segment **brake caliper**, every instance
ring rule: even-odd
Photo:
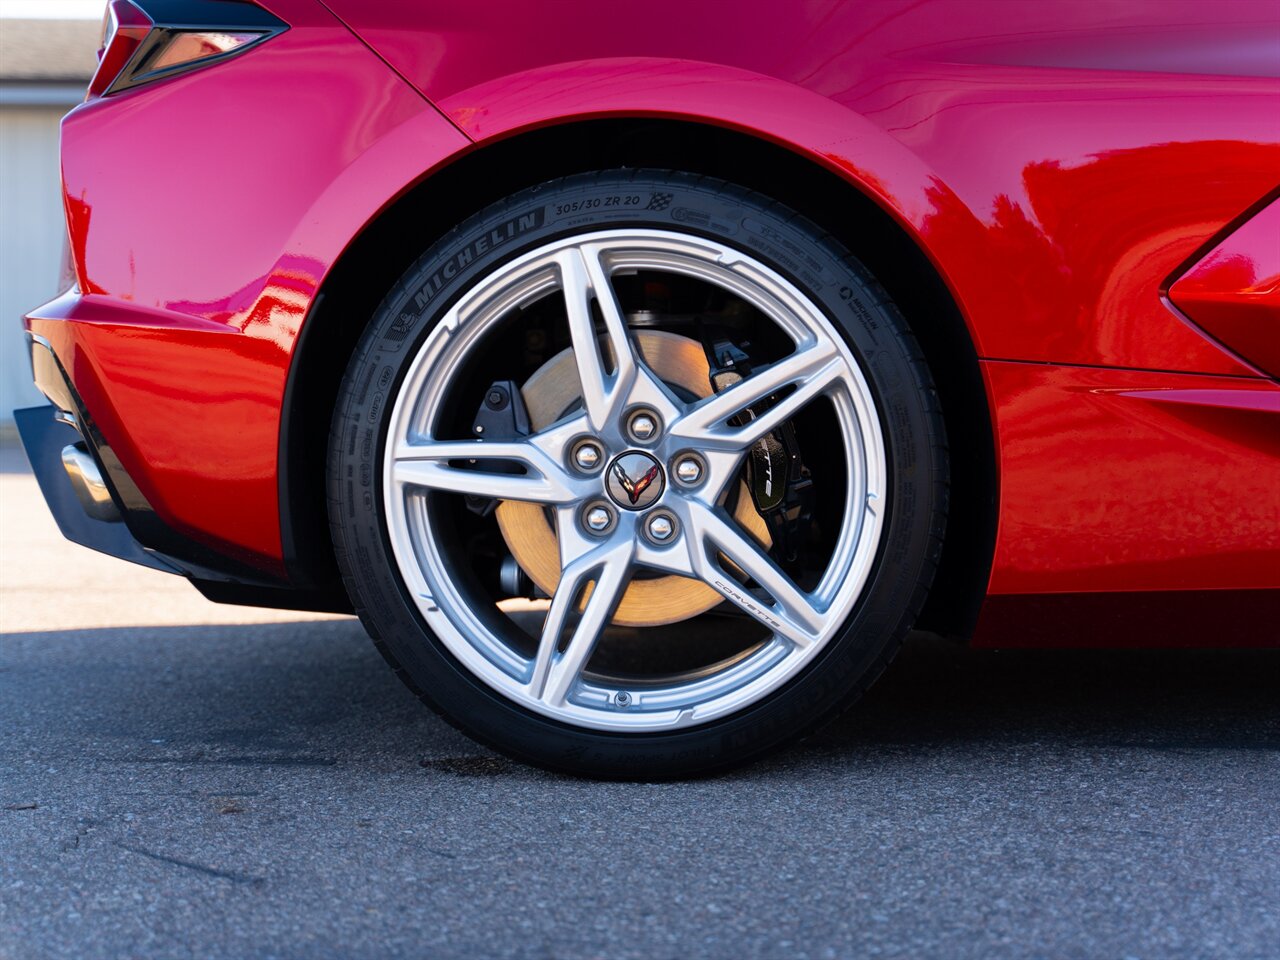
[[[799,555],[802,534],[812,514],[813,485],[809,469],[803,465],[793,423],[787,420],[752,444],[747,463],[747,482],[755,507],[768,526],[773,543],[771,553],[784,568],[796,564]],[[718,394],[749,377],[752,371],[750,358],[744,350],[727,338],[717,338],[706,341],[712,387]],[[775,393],[732,418],[731,423],[740,425],[761,415],[781,398]]]

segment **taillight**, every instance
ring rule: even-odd
[[[89,87],[87,98],[104,96],[138,85],[192,70],[243,52],[287,29],[288,25],[248,0],[220,0],[216,3],[197,0],[110,0],[105,11],[99,65]]]
[[[153,22],[129,0],[111,0],[106,9],[104,17],[102,46],[99,52],[99,65],[90,83],[88,97],[100,96],[109,90],[115,80],[123,75],[126,67],[136,55],[153,26]]]

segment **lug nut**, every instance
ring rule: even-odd
[[[573,457],[575,465],[583,471],[591,472],[595,470],[601,462],[603,455],[601,448],[593,442],[587,441],[579,444],[574,451]]]
[[[584,516],[585,524],[592,532],[599,533],[604,532],[611,525],[612,519],[610,513],[606,507],[597,505],[587,510]]]
[[[703,467],[700,461],[692,456],[686,456],[679,459],[675,465],[674,474],[679,482],[688,485],[694,485],[701,481],[703,474]]]
[[[633,439],[642,442],[650,440],[658,433],[659,427],[657,417],[647,412],[639,412],[632,416],[629,425],[629,431]]]
[[[675,525],[673,519],[665,514],[658,514],[653,516],[648,520],[647,529],[649,536],[657,542],[665,542],[671,539],[675,532]]]

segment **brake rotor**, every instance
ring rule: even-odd
[[[619,604],[612,622],[626,626],[655,626],[677,622],[703,613],[722,602],[722,596],[705,583],[674,575],[632,580]],[[495,514],[509,551],[531,580],[547,595],[553,595],[561,575],[558,541],[552,522],[542,507],[526,502],[502,501]],[[662,380],[700,398],[711,395],[708,362],[701,344],[693,339],[663,331],[639,330],[633,336],[643,361]],[[572,349],[566,349],[545,362],[521,388],[531,427],[536,433],[555,422],[581,400],[581,388]],[[754,508],[748,489],[742,483],[733,516],[743,529],[766,548],[771,544],[766,524]]]

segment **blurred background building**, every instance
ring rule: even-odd
[[[65,237],[60,186],[58,138],[59,119],[82,99],[95,65],[101,27],[99,19],[19,19],[0,17],[0,435],[9,436],[13,431],[12,410],[43,401],[30,382],[30,369],[21,323],[22,313],[58,294]]]

